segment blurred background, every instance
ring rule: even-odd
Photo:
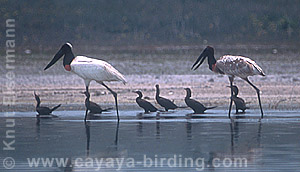
[[[143,0],[87,0],[89,1],[59,0],[28,0],[24,1],[10,0],[0,0],[0,27],[1,25],[0,39],[5,41],[5,20],[9,18],[16,19],[16,38],[18,47],[42,48],[46,50],[52,46],[56,48],[67,40],[80,46],[93,46],[98,45],[116,46],[137,45],[172,45],[193,44],[197,45],[206,44],[280,44],[299,44],[300,32],[300,17],[299,13],[300,1],[294,0],[269,0],[265,1],[257,0],[224,0],[220,1],[216,0],[197,0],[193,1],[187,0],[155,0],[151,1]]]

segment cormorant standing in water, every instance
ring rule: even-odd
[[[88,91],[87,93],[85,90],[84,94],[86,95],[85,104],[86,108],[85,121],[86,121],[88,115],[86,114],[88,114],[88,110],[90,111],[89,113],[94,114],[100,114],[105,111],[111,110],[112,108],[103,109],[97,104],[89,100],[90,99],[90,95]]]
[[[210,107],[206,107],[202,104],[199,102],[195,100],[190,98],[191,96],[191,92],[190,88],[185,88],[186,92],[187,93],[185,98],[185,102],[189,108],[190,106],[191,110],[192,108],[195,114],[203,114],[206,110],[216,108],[217,106]]]
[[[171,101],[170,100],[163,97],[160,97],[159,95],[160,93],[159,86],[160,85],[156,84],[156,100],[159,105],[165,108],[166,112],[167,111],[170,109],[175,109],[180,108],[176,105]]]
[[[237,96],[239,92],[239,90],[237,86],[233,85],[232,87],[233,93],[234,93],[232,98],[235,104],[236,108],[236,114],[243,113],[245,113],[245,110],[250,108],[245,106],[247,105],[246,104],[245,101],[241,98]],[[240,112],[237,110],[242,110],[242,112]],[[228,86],[229,88],[231,87],[229,86]]]
[[[141,91],[133,91],[133,92],[138,94],[139,95],[136,99],[136,103],[142,108],[144,109],[145,113],[151,112],[155,112],[159,110],[155,107],[149,102],[141,98],[143,97],[143,96]]]
[[[41,106],[40,107],[41,101],[38,95],[34,92],[35,98],[37,102],[36,109],[36,110],[38,113],[38,115],[36,116],[41,117],[51,117],[52,114],[51,113],[55,110],[61,106],[61,104],[60,104],[56,106],[51,109],[49,107],[45,107]]]

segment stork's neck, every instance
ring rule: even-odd
[[[216,72],[216,64],[210,64],[209,67],[210,70]]]
[[[209,55],[208,58],[209,69],[213,71],[216,71],[216,60],[213,54],[211,55]]]
[[[63,63],[64,67],[67,71],[71,71],[71,69],[70,65],[73,60],[75,57],[72,51],[69,51],[68,53],[67,51],[63,60]]]

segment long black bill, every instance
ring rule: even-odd
[[[62,49],[60,49],[56,54],[54,57],[50,62],[44,69],[45,70],[46,70],[56,63],[64,54],[64,53]]]
[[[201,53],[201,54],[193,65],[191,69],[192,70],[196,70],[204,61],[206,57],[206,52],[205,51]],[[200,64],[199,62],[200,60]]]

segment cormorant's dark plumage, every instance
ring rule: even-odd
[[[89,100],[90,99],[90,95],[88,91],[87,93],[85,90],[84,94],[86,95],[85,103],[86,109],[85,121],[87,118],[87,113],[89,109],[89,113],[94,114],[100,114],[105,111],[111,110],[111,108],[103,109],[97,104],[96,103]]]
[[[195,100],[190,98],[191,96],[191,92],[190,88],[185,88],[187,95],[186,93],[185,102],[186,103],[188,107],[192,108],[195,114],[203,114],[206,110],[216,108],[216,106],[212,107],[206,107],[202,104],[199,102]]]
[[[238,110],[242,110],[241,114],[242,113],[245,113],[245,110],[250,108],[245,106],[247,105],[246,104],[245,101],[241,98],[237,96],[239,92],[239,90],[237,86],[233,85],[232,87],[234,95],[233,93],[233,100],[235,104],[236,108],[236,114],[240,113],[239,112]]]
[[[143,97],[143,96],[141,91],[134,91],[134,93],[137,93],[139,95],[136,99],[136,103],[142,108],[144,109],[145,113],[151,112],[155,112],[159,110],[155,107],[149,102],[141,98]]]
[[[160,93],[159,86],[157,83],[156,88],[156,100],[159,105],[165,108],[166,112],[167,111],[170,109],[176,109],[179,107],[176,105],[171,101],[170,100],[163,97],[160,97],[159,95]]]
[[[56,106],[51,109],[48,107],[40,106],[41,102],[41,101],[38,95],[34,92],[35,98],[37,102],[36,109],[37,113],[38,111],[38,116],[48,116],[50,117],[52,112],[61,106],[61,104],[60,104]]]

